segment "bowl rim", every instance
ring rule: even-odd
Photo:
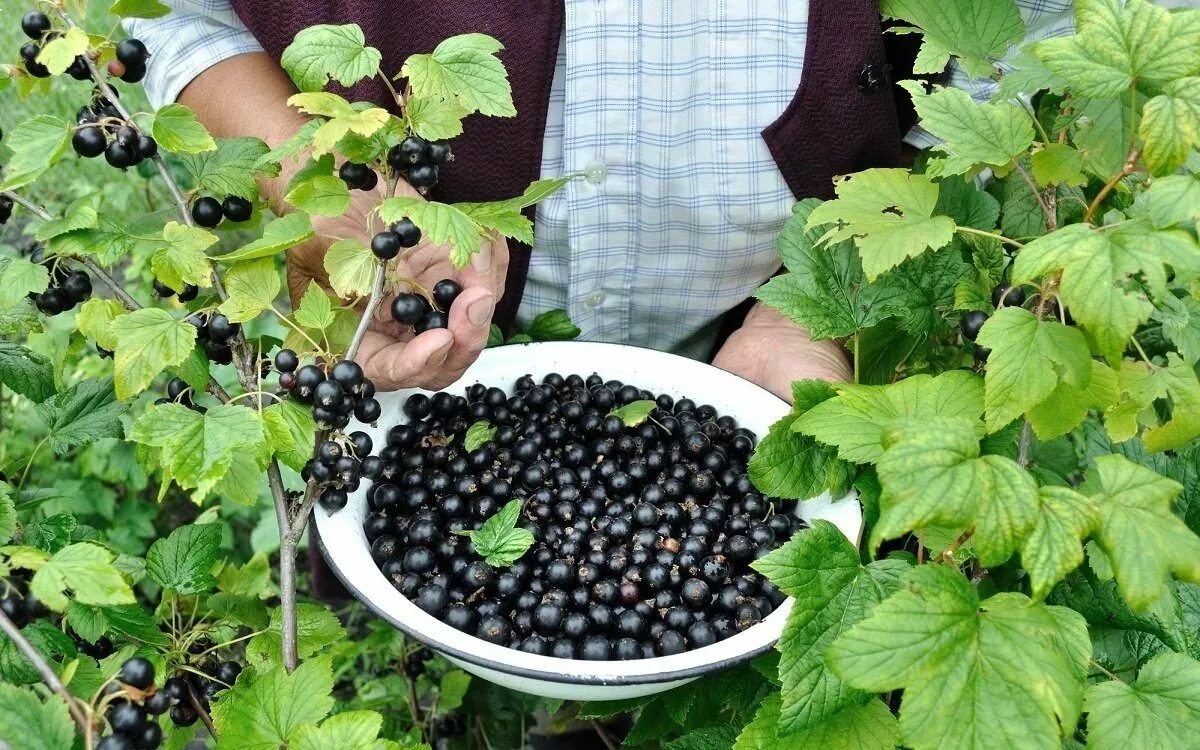
[[[322,557],[338,579],[351,595],[377,615],[415,640],[448,656],[478,667],[532,680],[579,686],[632,686],[689,680],[746,663],[773,649],[783,629],[782,617],[774,636],[765,641],[699,664],[628,674],[590,672],[587,665],[603,665],[640,663],[645,664],[669,657],[653,657],[624,662],[616,660],[593,661],[545,656],[539,657],[576,665],[574,669],[565,668],[555,671],[521,665],[515,661],[527,654],[503,646],[515,656],[511,661],[498,660],[429,634],[393,614],[354,583],[329,549],[320,532],[321,520],[315,503],[310,514],[310,543],[315,542]],[[664,357],[680,361],[690,367],[701,366],[717,371],[722,377],[740,380],[739,387],[750,389],[786,408],[786,402],[765,388],[739,375],[701,361],[645,347],[604,342],[571,341],[567,342],[530,342],[489,350],[498,352],[508,349],[504,356],[510,356],[514,350],[543,349],[552,351],[581,345],[627,352],[634,349],[637,356]],[[785,610],[788,615],[795,600],[789,597],[775,611]],[[462,635],[469,642],[492,645],[465,631]],[[842,498],[831,498],[832,504],[840,504],[853,496],[857,507],[856,492]],[[471,376],[469,369],[462,378],[443,389],[454,388]],[[436,392],[420,388],[400,389],[400,391]],[[856,510],[861,524],[861,508]],[[421,611],[421,616],[436,619]],[[766,626],[765,621],[754,627]]]

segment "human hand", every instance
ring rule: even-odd
[[[844,349],[834,341],[812,341],[807,332],[767,306],[759,302],[751,310],[741,328],[734,332],[720,349],[713,361],[714,365],[745,378],[763,387],[788,402],[792,402],[791,383],[796,380],[817,379],[838,382],[851,381],[852,373]]]
[[[508,245],[503,238],[486,243],[465,269],[455,269],[449,260],[449,249],[423,241],[392,263],[387,293],[379,306],[359,347],[357,358],[365,373],[381,391],[410,387],[441,389],[456,380],[485,347],[494,308],[503,291],[508,262]],[[336,239],[355,238],[369,245],[371,235],[384,227],[372,212],[386,196],[382,183],[372,191],[352,191],[350,208],[339,217],[313,217],[314,239],[292,249],[288,254],[287,277],[292,302],[297,305],[312,279],[328,290],[328,277],[324,267],[324,254],[330,243]],[[447,277],[456,280],[464,289],[450,310],[448,329],[432,329],[419,335],[392,319],[390,307],[396,292],[410,291],[409,280],[431,290],[436,282]],[[419,195],[414,189],[402,181],[397,186],[396,195]]]

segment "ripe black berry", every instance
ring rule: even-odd
[[[240,324],[236,323],[231,323],[225,315],[220,313],[216,313],[209,317],[207,324],[207,330],[209,339],[219,343],[224,343],[233,339],[240,331]]]
[[[422,164],[411,167],[408,173],[408,181],[411,185],[419,190],[431,188],[437,184],[438,178],[438,167],[431,165],[426,165]]]
[[[289,373],[294,372],[299,365],[299,360],[295,352],[289,349],[282,349],[276,355],[274,359],[275,366],[278,371],[282,373]]]
[[[436,304],[440,307],[442,311],[448,312],[453,303],[462,291],[462,287],[456,281],[449,279],[443,279],[435,284],[433,290],[433,297]]]
[[[374,423],[380,416],[382,412],[379,402],[373,398],[360,400],[354,407],[354,415],[357,420],[364,423]]]
[[[149,159],[155,157],[158,152],[158,145],[156,141],[153,137],[143,134],[139,134],[136,140],[136,149],[139,156],[143,159]]]
[[[123,683],[140,690],[146,690],[154,683],[154,667],[150,661],[142,657],[133,657],[123,662],[117,678]]]
[[[203,196],[195,200],[191,208],[191,215],[196,224],[202,227],[209,228],[216,227],[223,218],[222,203],[212,196]]]
[[[86,272],[78,270],[69,273],[62,283],[62,288],[74,303],[80,303],[88,299],[92,292],[92,286],[90,278]]]
[[[364,187],[367,182],[368,176],[371,172],[370,168],[365,164],[356,163],[347,161],[343,163],[339,169],[339,176],[349,189],[358,189]]]
[[[107,713],[108,721],[114,732],[125,734],[132,734],[139,731],[145,724],[147,719],[145,710],[140,706],[133,703],[126,702],[113,705]]]
[[[428,301],[420,295],[411,293],[399,293],[393,300],[391,309],[393,318],[398,322],[404,325],[416,325],[430,308]]]
[[[389,228],[399,239],[402,247],[408,248],[413,247],[420,241],[421,235],[420,230],[414,222],[407,218],[404,218],[392,224]]]
[[[142,80],[145,76],[147,71],[147,67],[145,63],[140,64],[126,65],[124,72],[120,75],[120,79],[128,83],[136,83]]]
[[[977,344],[973,344],[972,353],[975,360],[980,363],[986,362],[991,352],[991,349]]]
[[[450,146],[446,143],[439,142],[437,143],[430,143],[427,148],[427,158],[430,163],[434,165],[444,165],[454,158],[453,157]]]
[[[125,146],[118,141],[114,140],[106,148],[104,152],[106,162],[111,166],[122,169],[134,166],[142,160],[136,150],[136,145]]]
[[[105,152],[107,140],[102,128],[94,126],[80,127],[72,136],[72,146],[76,153],[86,158],[93,158]]]
[[[116,58],[122,62],[126,67],[139,65],[144,63],[149,56],[149,52],[143,43],[139,40],[135,38],[128,38],[123,40],[116,45],[115,54]]]
[[[21,24],[22,31],[30,38],[36,40],[40,39],[45,32],[50,30],[51,26],[51,22],[48,16],[43,12],[35,10],[30,10],[22,17]]]
[[[987,315],[981,311],[971,311],[964,315],[960,322],[960,329],[964,339],[968,341],[974,341],[983,325],[988,319]]]
[[[407,167],[407,165],[417,164],[425,158],[428,144],[425,140],[416,136],[410,136],[400,143],[398,147],[399,162]]]
[[[187,727],[195,724],[199,717],[192,706],[188,703],[181,702],[170,710],[170,717],[173,723],[178,727]]]
[[[238,196],[226,196],[226,198],[222,205],[222,212],[225,218],[234,222],[244,222],[251,218],[253,210],[253,204],[248,200]]]
[[[438,329],[443,329],[448,327],[448,316],[443,312],[432,310],[424,314],[414,327],[418,334],[429,330]]]
[[[1019,286],[1013,287],[1006,283],[1001,283],[994,288],[991,295],[991,300],[995,308],[1008,307],[1019,307],[1026,301],[1026,293],[1023,287]]]
[[[380,259],[389,260],[397,256],[401,248],[400,238],[391,231],[385,231],[375,234],[371,241],[371,249],[373,254]]]

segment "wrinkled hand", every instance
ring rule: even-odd
[[[441,389],[458,379],[486,345],[492,315],[503,290],[508,262],[508,244],[502,239],[487,243],[464,269],[455,269],[449,261],[449,248],[423,242],[392,264],[393,280],[414,279],[428,290],[440,279],[456,279],[464,289],[450,310],[448,329],[433,329],[416,336],[411,329],[392,320],[390,309],[395,292],[409,291],[406,285],[387,284],[390,291],[381,302],[362,342],[356,358],[380,391],[411,387]],[[351,207],[340,217],[312,217],[316,238],[289,251],[287,275],[292,302],[297,305],[312,279],[329,291],[323,256],[328,246],[338,238],[356,238],[369,245],[371,233],[384,228],[376,215],[368,233],[368,216],[386,195],[382,184],[372,192],[352,191]],[[418,195],[403,181],[397,186],[396,195]]]
[[[769,390],[789,403],[792,401],[791,386],[792,381],[804,379],[819,379],[837,382],[852,380],[852,372],[844,348],[832,341],[813,341],[805,331],[772,309],[758,302],[752,309],[742,327],[731,335],[714,359],[713,365],[739,375]]]

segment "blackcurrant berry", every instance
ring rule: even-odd
[[[142,657],[132,657],[122,663],[118,677],[120,682],[140,690],[147,690],[154,682],[155,671],[152,662]]]
[[[371,249],[373,254],[380,259],[389,260],[397,256],[401,248],[400,238],[391,231],[383,231],[374,235],[371,241]]]
[[[368,175],[371,171],[367,165],[348,161],[343,163],[339,169],[339,176],[349,189],[356,189],[361,188],[365,185]]]
[[[437,165],[444,165],[454,158],[449,144],[442,142],[428,144],[427,157],[430,164]]]
[[[93,158],[105,152],[107,140],[102,128],[93,126],[77,129],[72,137],[72,146],[76,153],[86,158]]]
[[[171,698],[164,690],[160,690],[145,699],[143,706],[148,714],[153,715],[160,715],[166,712],[171,707]]]
[[[282,373],[293,373],[299,365],[299,360],[295,352],[289,349],[281,349],[276,355],[274,359],[275,366],[278,371]]]
[[[986,362],[991,352],[991,349],[977,344],[973,344],[972,353],[975,360],[980,363]]]
[[[1019,286],[1013,287],[1006,283],[1001,283],[994,288],[991,295],[991,300],[995,308],[1008,307],[1020,307],[1025,301],[1026,297],[1026,293],[1023,287]]]
[[[114,134],[117,141],[122,145],[128,147],[136,147],[138,132],[136,129],[128,125],[119,126]]]
[[[66,73],[75,80],[80,81],[90,80],[91,75],[84,57],[80,55],[75,57],[72,62],[67,68]]]
[[[114,704],[107,713],[108,721],[114,732],[125,734],[132,734],[139,731],[145,724],[147,719],[145,710],[140,706],[133,703],[126,702]]]
[[[96,745],[96,750],[135,750],[130,738],[123,734],[115,733],[104,738]]]
[[[136,149],[139,155],[143,159],[150,159],[156,156],[158,152],[158,146],[157,142],[153,137],[143,134],[139,134],[136,141]]]
[[[323,380],[317,384],[313,393],[313,400],[316,405],[328,408],[333,408],[341,403],[345,391],[341,384],[336,381],[330,380]]]
[[[44,33],[50,30],[51,26],[50,18],[43,12],[36,10],[30,10],[22,17],[21,24],[22,31],[30,38],[36,40],[40,39]]]
[[[19,51],[19,55],[26,64],[34,63],[42,48],[37,44],[33,42],[23,44]]]
[[[130,83],[136,83],[141,81],[145,76],[147,71],[147,67],[145,63],[126,65],[124,72],[118,77],[123,81]]]
[[[438,166],[420,164],[412,166],[408,173],[408,181],[414,188],[421,189],[426,189],[431,188],[437,184],[438,178]]]
[[[253,204],[248,200],[238,196],[231,195],[226,197],[222,205],[222,212],[225,218],[234,222],[244,222],[251,218],[253,210]]]
[[[417,136],[408,136],[398,147],[401,162],[405,165],[410,165],[419,163],[426,157],[427,141]]]
[[[437,282],[433,289],[433,296],[436,303],[444,312],[448,312],[452,304],[462,292],[462,287],[455,281],[451,279],[444,279]]]
[[[345,490],[332,487],[327,487],[322,493],[319,499],[321,506],[328,512],[333,513],[345,507],[348,501],[348,496]]]
[[[233,339],[240,331],[240,324],[230,322],[224,314],[216,313],[209,317],[207,324],[207,330],[209,339],[218,343],[225,343]]]
[[[357,420],[364,423],[374,423],[381,415],[381,407],[378,401],[373,398],[360,400],[354,407],[354,415]]]
[[[415,331],[419,334],[429,330],[438,329],[443,329],[448,327],[448,317],[445,313],[434,310],[426,313],[414,327]]]
[[[171,708],[170,713],[171,721],[178,727],[187,727],[195,724],[199,717],[190,703],[183,702]]]
[[[221,222],[223,215],[222,203],[215,198],[210,196],[203,196],[195,200],[191,208],[191,215],[196,224],[202,227],[209,228],[215,227]]]
[[[405,248],[414,247],[420,241],[421,235],[421,231],[414,222],[407,218],[404,218],[390,225],[389,230],[399,238],[401,246]]]
[[[153,750],[159,747],[163,738],[163,729],[156,723],[150,722],[137,733],[133,737],[134,747],[138,750]]]
[[[149,52],[143,43],[139,40],[135,38],[128,38],[123,40],[116,45],[115,54],[116,58],[127,66],[142,64],[149,56]]]
[[[359,392],[364,382],[364,375],[360,366],[352,360],[341,360],[335,364],[330,373],[331,379],[341,384],[348,392]]]
[[[981,311],[970,311],[964,315],[960,322],[960,328],[963,338],[969,341],[974,341],[983,325],[989,317]]]
[[[76,270],[69,273],[62,283],[62,288],[74,303],[80,303],[88,299],[92,292],[92,286],[90,278],[85,271]]]
[[[404,325],[416,325],[430,308],[428,301],[420,295],[411,293],[401,293],[396,295],[393,300],[391,309],[393,318],[398,322]]]
[[[45,314],[52,316],[57,315],[70,309],[73,305],[69,296],[62,288],[51,286],[35,298],[35,304],[38,309]]]
[[[122,169],[134,166],[142,160],[136,150],[136,145],[126,146],[115,140],[106,147],[104,153],[106,161],[110,166]]]

